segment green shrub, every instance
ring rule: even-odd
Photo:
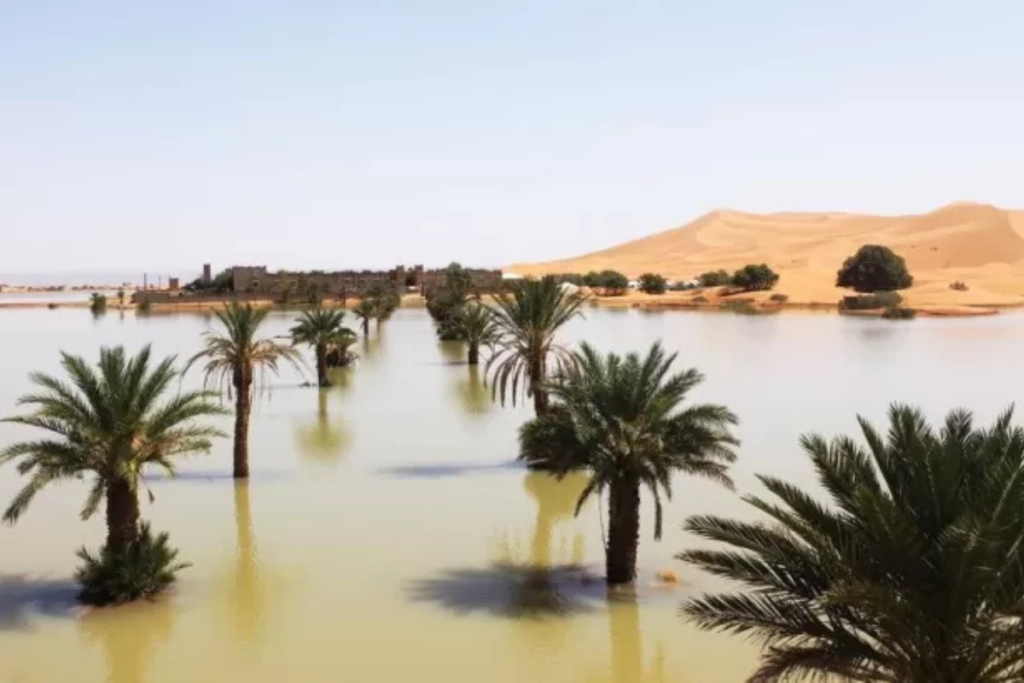
[[[667,289],[667,283],[665,278],[659,274],[645,273],[639,277],[639,287],[641,291],[648,294],[657,295],[664,294]]]
[[[148,524],[143,523],[137,540],[120,553],[115,553],[106,545],[101,550],[99,556],[93,556],[83,547],[76,553],[83,563],[76,572],[76,578],[81,586],[79,599],[86,604],[99,606],[117,604],[156,595],[174,583],[177,572],[191,565],[177,562],[178,551],[168,546],[169,537],[167,533],[153,535]]]
[[[962,281],[956,281],[950,284],[950,288],[957,291],[968,291],[968,286]]]
[[[717,271],[709,271],[698,276],[698,281],[702,287],[717,287],[732,284],[732,278],[727,271],[721,269]]]
[[[709,300],[703,295],[698,295],[692,298],[692,302],[699,304],[703,304],[708,303]]]
[[[840,303],[840,310],[869,310],[886,309],[899,306],[903,301],[902,296],[895,292],[877,292],[879,293],[844,297]]]
[[[146,314],[150,313],[152,309],[152,304],[149,298],[145,297],[139,303],[136,308],[137,313],[141,313]]]
[[[783,304],[787,303],[789,299],[788,295],[780,293],[773,293],[769,298],[770,301],[774,303]]]
[[[846,259],[837,274],[836,287],[851,288],[856,292],[865,293],[884,291],[891,291],[909,288],[913,283],[913,278],[907,270],[905,260],[887,247],[879,245],[865,245],[860,248],[856,254]]]
[[[48,304],[48,309],[53,310],[58,308],[58,304],[52,302]]]
[[[916,316],[916,311],[911,308],[900,306],[890,306],[884,312],[881,318],[895,320],[901,320],[914,319]]]
[[[629,286],[628,278],[622,273],[612,270],[605,270],[600,273],[600,283],[599,287],[603,289],[606,296],[619,296],[624,294]]]
[[[749,264],[735,273],[731,280],[731,284],[745,291],[755,291],[768,290],[775,286],[779,279],[779,275],[772,270],[768,265],[763,264]]]

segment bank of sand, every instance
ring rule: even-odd
[[[594,270],[616,269],[634,278],[645,272],[659,273],[671,279],[687,280],[711,269],[733,271],[749,263],[768,263],[781,277],[774,292],[788,296],[787,307],[832,308],[848,292],[834,287],[836,273],[844,260],[864,244],[883,244],[904,257],[915,279],[914,287],[903,292],[907,305],[928,313],[952,315],[992,312],[1002,308],[1024,306],[1024,211],[1008,211],[986,204],[956,203],[923,215],[877,216],[841,213],[780,213],[763,215],[726,210],[714,211],[684,226],[579,257],[532,264],[513,264],[503,270],[521,275],[540,275],[550,273],[583,273]],[[662,298],[633,295],[618,302],[602,300],[605,305],[678,306],[694,305],[693,297],[704,296],[712,306],[721,292],[673,293]],[[958,281],[967,284],[967,291],[953,290],[950,285]],[[757,293],[754,301],[765,301],[771,294]]]

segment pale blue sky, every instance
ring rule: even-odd
[[[397,262],[499,264],[577,254],[678,225],[712,209],[917,212],[962,198],[1024,208],[1024,3],[1019,0],[753,0],[604,2],[599,0],[266,1],[0,0],[0,272],[75,269],[172,269],[200,264],[263,263],[273,267],[387,266]]]

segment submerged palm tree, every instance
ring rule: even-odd
[[[609,489],[609,524],[606,551],[606,568],[608,584],[630,583],[635,579],[639,529],[640,488],[644,486],[655,496],[655,539],[660,539],[662,528],[662,496],[670,499],[672,475],[677,472],[707,477],[731,487],[727,466],[736,460],[732,447],[739,444],[729,430],[738,420],[726,407],[704,403],[679,409],[687,394],[704,379],[695,369],[669,375],[676,354],[669,355],[656,343],[642,359],[638,354],[602,356],[586,343],[546,387],[556,401],[549,411],[525,424],[520,431],[520,459],[561,476],[575,470],[587,470],[591,476],[577,503],[577,512],[590,495]]]
[[[536,416],[543,414],[549,405],[543,384],[546,379],[550,358],[554,356],[557,365],[571,357],[567,350],[555,343],[555,335],[558,329],[576,315],[582,315],[579,310],[586,299],[566,290],[554,278],[546,277],[540,280],[525,280],[514,284],[511,292],[497,295],[494,316],[496,352],[487,363],[487,373],[494,371],[492,391],[495,397],[500,395],[502,403],[510,392],[513,406],[520,391],[533,398]]]
[[[344,311],[318,308],[313,310],[304,311],[291,332],[295,344],[307,344],[313,347],[315,352],[318,381],[319,387],[328,387],[331,383],[328,374],[328,357],[333,347],[343,346],[347,348],[356,338],[356,333],[343,325]]]
[[[151,350],[147,345],[136,356],[128,356],[122,347],[101,349],[97,370],[80,357],[62,353],[62,365],[69,381],[41,373],[30,375],[37,392],[21,397],[18,404],[35,407],[34,413],[5,420],[49,431],[50,438],[16,443],[0,452],[0,464],[18,460],[18,471],[31,478],[5,511],[3,518],[6,523],[16,523],[39,491],[52,482],[93,475],[92,485],[81,516],[88,520],[105,501],[107,534],[103,557],[110,556],[113,562],[123,561],[127,553],[136,553],[144,535],[147,548],[159,547],[160,554],[167,554],[167,567],[172,566],[175,553],[166,547],[166,534],[151,538],[145,525],[140,523],[139,486],[145,466],[153,465],[173,475],[175,457],[209,451],[212,439],[223,435],[218,429],[200,423],[200,418],[222,414],[209,392],[194,391],[168,396],[171,385],[179,376],[172,356],[151,367]],[[100,564],[82,551],[86,564]]]
[[[369,333],[369,327],[370,321],[376,318],[377,314],[376,305],[373,299],[366,298],[362,298],[353,309],[354,315],[359,319],[362,329],[364,338],[368,337]]]
[[[204,349],[190,359],[188,367],[199,361],[205,361],[203,368],[208,384],[212,382],[227,388],[228,395],[235,398],[235,415],[233,469],[235,479],[249,476],[248,451],[248,432],[252,401],[255,396],[257,372],[270,371],[276,373],[282,361],[289,362],[298,368],[299,354],[294,348],[267,338],[258,337],[259,329],[269,313],[269,309],[257,309],[248,304],[242,305],[233,302],[215,313],[224,330],[220,332],[207,332],[204,336]]]
[[[702,537],[728,544],[728,550],[688,550],[679,557],[749,588],[741,593],[710,595],[686,604],[685,613],[701,627],[753,636],[768,646],[753,681],[822,678],[829,674],[857,681],[992,683],[1024,680],[1024,430],[1012,426],[1008,410],[987,431],[974,428],[969,411],[951,411],[940,430],[933,430],[919,411],[903,406],[891,407],[887,436],[860,418],[866,449],[847,436],[828,443],[819,436],[804,436],[800,443],[814,465],[830,504],[818,502],[801,488],[766,475],[759,479],[778,502],[751,496],[745,500],[770,518],[770,522],[742,522],[713,517],[693,517],[685,528]]]
[[[459,326],[468,348],[467,355],[467,361],[470,366],[475,366],[479,364],[479,353],[481,345],[491,343],[495,340],[496,330],[492,310],[479,303],[470,303],[464,307],[459,318]]]

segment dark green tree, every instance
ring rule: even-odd
[[[98,293],[92,293],[90,300],[90,309],[92,313],[97,315],[106,312],[108,303],[107,298],[105,295]]]
[[[732,276],[723,269],[716,271],[708,271],[698,276],[698,281],[701,287],[718,287],[728,285],[732,283]]]
[[[492,392],[504,404],[506,397],[510,396],[514,406],[520,392],[533,399],[536,415],[543,414],[547,407],[547,394],[543,387],[552,360],[559,365],[566,360],[571,360],[571,354],[554,340],[556,333],[567,322],[579,314],[585,298],[568,292],[553,278],[547,277],[540,280],[529,279],[516,282],[509,291],[498,294],[493,314],[495,330],[495,352],[488,361],[485,374],[492,375]]]
[[[167,534],[152,535],[146,525],[140,523],[139,493],[144,467],[157,467],[174,476],[176,458],[209,451],[212,439],[223,435],[218,429],[203,423],[203,419],[223,413],[209,392],[197,391],[171,394],[179,377],[172,356],[152,366],[149,346],[132,357],[121,347],[101,349],[99,363],[95,369],[80,357],[62,353],[62,365],[66,379],[40,373],[30,375],[36,391],[19,399],[19,404],[34,407],[33,413],[4,420],[48,432],[48,438],[15,443],[0,451],[0,465],[17,461],[19,474],[30,478],[3,514],[4,521],[13,525],[27,509],[38,492],[53,482],[91,477],[91,487],[81,515],[84,520],[93,516],[105,503],[107,541],[97,558],[80,549],[83,565],[79,572],[83,601],[100,604],[130,600],[157,593],[172,582],[177,569],[176,554],[167,544]]]
[[[680,558],[743,586],[742,592],[707,595],[684,606],[686,615],[704,629],[726,631],[757,639],[766,646],[760,667],[750,681],[772,681],[834,678],[857,681],[993,683],[1024,680],[1024,448],[1024,430],[1012,426],[1008,410],[988,429],[975,428],[970,412],[955,409],[938,430],[932,428],[920,411],[896,404],[890,409],[887,435],[860,418],[860,428],[866,447],[845,436],[829,442],[817,435],[802,436],[801,445],[814,466],[826,500],[815,499],[801,487],[767,475],[759,479],[774,499],[751,496],[744,499],[768,520],[740,521],[711,516],[692,517],[686,524],[687,531],[728,547],[686,551]]]
[[[904,259],[893,252],[890,248],[880,245],[865,245],[860,248],[856,254],[846,259],[837,274],[836,287],[851,288],[860,293],[867,293],[879,291],[892,291],[909,288],[913,283],[913,278],[908,271]]]
[[[233,468],[234,478],[247,478],[249,474],[248,449],[248,434],[252,402],[256,395],[258,376],[268,371],[277,374],[281,362],[287,362],[299,369],[300,356],[293,347],[258,335],[269,312],[267,308],[255,308],[251,305],[232,302],[222,310],[214,311],[222,331],[209,331],[204,334],[204,348],[190,359],[187,368],[202,360],[207,384],[214,383],[227,390],[228,397],[233,395],[235,402],[235,414]]]
[[[600,286],[603,290],[604,294],[610,296],[618,296],[624,294],[629,286],[628,278],[622,273],[612,270],[605,270],[600,273]]]
[[[749,264],[739,270],[732,276],[731,284],[746,291],[759,291],[772,289],[779,280],[779,275],[772,270],[768,265],[763,264]]]
[[[640,276],[639,283],[640,290],[648,294],[657,295],[664,294],[667,289],[667,283],[664,277],[658,274],[646,273]]]
[[[547,386],[553,400],[550,409],[520,429],[520,458],[532,467],[548,470],[561,477],[575,470],[586,470],[591,477],[577,504],[577,512],[590,495],[609,490],[606,566],[608,584],[630,583],[635,580],[639,531],[641,487],[650,490],[655,502],[655,539],[660,539],[662,530],[662,497],[672,498],[672,476],[678,472],[707,477],[732,487],[727,468],[736,458],[732,448],[739,443],[729,430],[738,419],[723,406],[704,404],[681,407],[689,392],[704,379],[695,369],[669,374],[677,355],[665,353],[660,344],[653,345],[644,358],[634,352],[623,357],[614,354],[602,355],[585,343]]]

